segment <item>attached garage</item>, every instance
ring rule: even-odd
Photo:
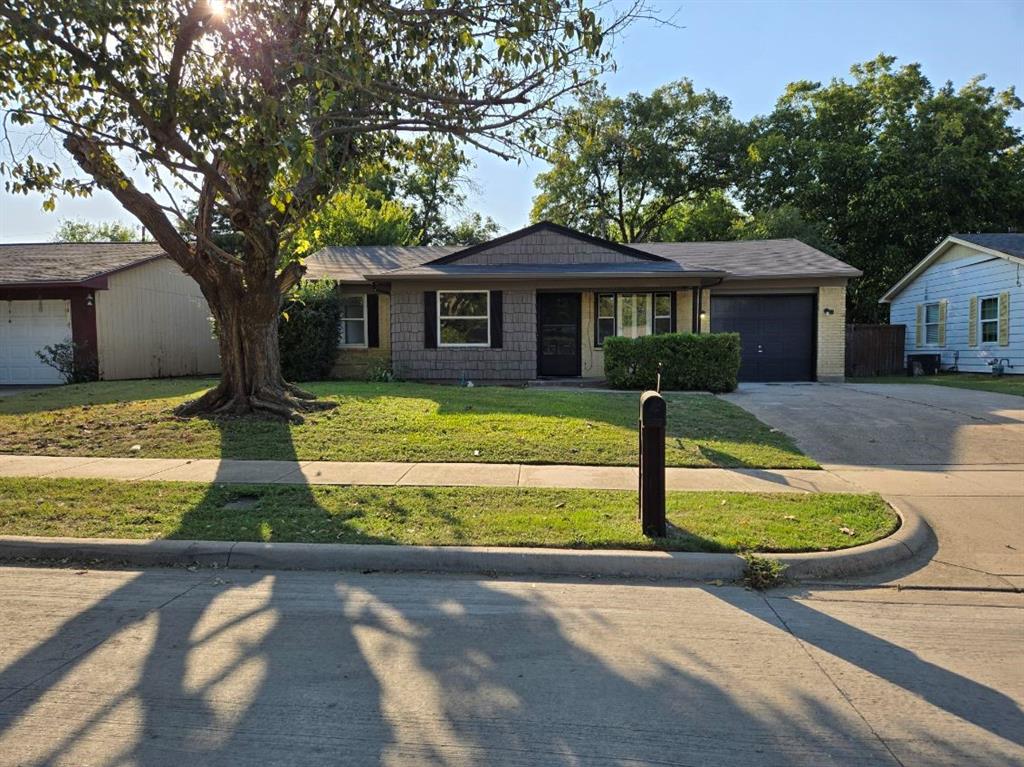
[[[35,352],[66,341],[74,341],[77,364],[96,369],[101,380],[215,373],[219,369],[218,350],[210,331],[208,307],[196,283],[184,274],[154,243],[57,243],[0,245],[0,385],[61,384],[59,372],[41,362]]]
[[[774,294],[719,295],[711,294],[711,332],[736,332],[741,337],[741,366],[739,376],[740,381],[755,382],[784,381],[809,381],[815,379],[815,366],[817,329],[816,294],[778,295]]]
[[[70,309],[70,301],[57,299],[0,301],[0,385],[49,384],[61,383],[60,376],[55,369],[44,364],[37,355],[36,351],[71,339],[72,333]]]

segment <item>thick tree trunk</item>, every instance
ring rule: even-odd
[[[233,289],[220,285],[206,293],[217,327],[221,365],[221,378],[217,386],[199,398],[183,404],[176,412],[180,417],[204,414],[239,415],[261,413],[298,422],[302,421],[301,412],[328,409],[333,403],[316,401],[314,396],[285,381],[281,373],[277,326],[280,309],[280,299],[276,292]]]

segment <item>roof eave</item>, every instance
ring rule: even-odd
[[[467,274],[454,272],[429,274],[393,272],[373,273],[364,274],[363,278],[368,282],[381,281],[411,281],[415,280],[444,281],[448,280],[509,281],[535,280],[562,281],[584,279],[638,279],[667,278],[696,279],[725,277],[730,275],[726,272],[705,270],[699,271],[665,271],[660,270],[641,272],[579,272],[563,273],[553,272],[491,273],[483,272]]]

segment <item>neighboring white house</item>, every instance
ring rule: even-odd
[[[955,366],[962,372],[988,372],[992,361],[1002,361],[1006,374],[1024,374],[1024,233],[1001,234],[953,234],[944,240],[881,298],[881,303],[890,303],[890,322],[907,326],[906,354],[940,354],[943,370]]]

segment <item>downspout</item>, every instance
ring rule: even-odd
[[[721,277],[712,282],[702,280],[700,285],[691,289],[695,298],[692,302],[693,311],[692,326],[695,333],[701,334],[701,315],[705,313],[705,309],[703,305],[703,289],[720,285],[727,278]]]

